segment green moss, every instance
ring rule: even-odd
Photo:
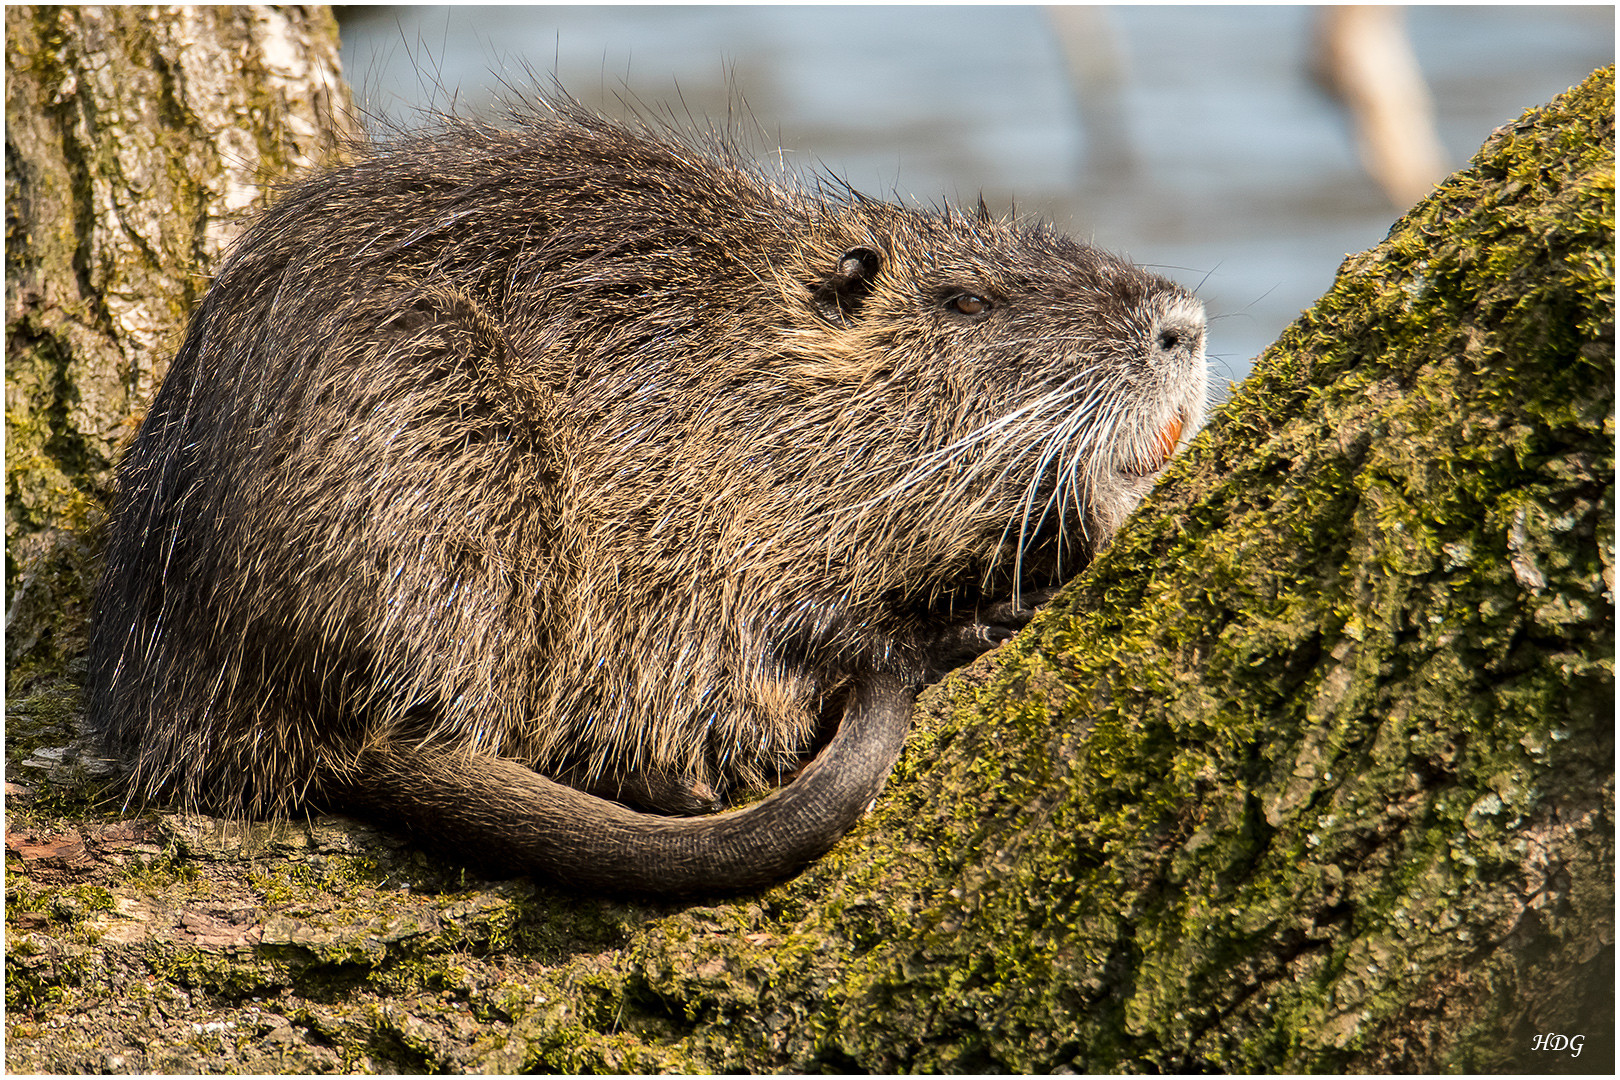
[[[75,739],[82,710],[82,691],[77,684],[60,680],[37,686],[34,692],[8,704],[5,727],[5,742],[7,775],[15,782],[23,782],[24,778],[45,775],[20,766],[38,751],[64,747]],[[48,797],[55,799],[71,797],[69,792],[54,784],[49,786]],[[82,794],[75,785],[63,785],[72,789],[73,794]]]
[[[100,913],[113,910],[115,906],[113,894],[103,886],[91,884],[77,884],[62,886],[43,886],[21,877],[8,875],[5,916],[8,929],[18,927],[32,916],[46,916],[59,927],[73,927]]]
[[[263,959],[246,960],[219,950],[152,941],[145,947],[143,959],[150,973],[165,985],[202,991],[213,997],[234,1001],[246,1000],[255,996],[273,994],[292,982],[286,965]]]
[[[186,859],[170,848],[155,856],[139,857],[129,861],[124,870],[121,886],[135,894],[151,896],[161,894],[192,898],[198,893],[206,893],[208,886],[194,863]]]

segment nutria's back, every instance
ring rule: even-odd
[[[470,844],[502,863],[596,886],[675,890],[770,880],[831,844],[877,789],[903,737],[909,688],[945,641],[959,643],[979,604],[1069,575],[1084,564],[1203,415],[1202,306],[1179,286],[1038,226],[889,206],[844,190],[770,181],[727,146],[614,123],[560,102],[506,130],[453,121],[297,186],[247,232],[225,260],[124,463],[92,644],[92,721],[133,767],[133,790],[239,813],[278,813],[310,798],[395,817],[437,843]],[[672,831],[805,834],[762,870],[760,853],[681,855],[693,878],[622,853],[579,854],[602,815],[622,817],[631,848],[667,850]],[[558,788],[533,772],[654,809],[694,811],[798,764],[841,711],[848,716],[828,759],[773,798],[818,807],[669,822]],[[702,863],[729,858],[749,866],[727,876]]]

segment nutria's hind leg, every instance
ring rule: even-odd
[[[709,782],[698,776],[637,770],[607,771],[592,775],[581,767],[563,771],[552,778],[557,782],[600,798],[608,799],[653,812],[670,815],[695,815],[712,813],[724,808],[724,801]]]

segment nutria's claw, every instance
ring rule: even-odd
[[[1058,591],[1056,587],[1021,593],[1016,599],[1011,598],[994,603],[980,609],[977,614],[978,621],[988,629],[1003,629],[1007,631],[998,641],[1010,639],[1032,619],[1037,609],[1050,601]]]

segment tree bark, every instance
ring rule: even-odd
[[[207,287],[204,274],[273,182],[332,157],[346,131],[347,91],[340,81],[336,26],[326,8],[214,7],[7,7],[6,12],[6,530],[7,658],[13,681],[56,669],[83,647],[84,606],[96,524],[105,512],[115,451],[136,425],[176,346],[188,312]]]
[[[568,897],[532,881],[483,882],[344,819],[247,826],[165,813],[129,818],[88,807],[93,785],[42,783],[8,806],[7,1064],[13,1071],[664,1070],[1003,1071],[1598,1071],[1613,1069],[1613,69],[1495,134],[1472,163],[1394,226],[1383,245],[1346,261],[1332,290],[1276,343],[1108,551],[1017,640],[926,693],[899,769],[868,819],[803,876],[768,891],[706,905]]]

